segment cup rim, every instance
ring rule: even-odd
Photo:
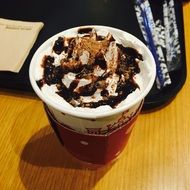
[[[156,72],[156,68],[154,59],[151,52],[150,51],[144,43],[133,35],[125,31],[112,27],[100,25],[86,25],[82,26],[79,26],[67,29],[54,35],[48,39],[44,42],[42,44],[36,51],[34,54],[30,63],[29,70],[29,76],[30,82],[34,91],[38,95],[41,100],[55,109],[59,111],[76,117],[90,119],[95,119],[105,117],[107,117],[121,113],[126,110],[138,103],[140,101],[144,99],[145,97],[149,92],[152,87],[155,80]],[[127,104],[121,107],[116,108],[105,111],[102,113],[101,111],[96,113],[92,112],[82,111],[75,111],[72,109],[66,109],[60,105],[55,103],[56,102],[51,101],[51,99],[45,96],[38,86],[37,84],[34,76],[35,62],[37,62],[38,55],[41,53],[42,49],[44,49],[46,45],[54,41],[59,36],[63,35],[67,32],[78,29],[79,28],[85,28],[83,27],[89,28],[89,27],[101,29],[102,28],[109,30],[113,30],[117,32],[117,31],[126,34],[135,41],[143,47],[147,53],[151,61],[150,62],[152,69],[151,77],[146,87],[138,97]]]

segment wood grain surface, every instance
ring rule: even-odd
[[[188,74],[186,83],[175,99],[166,107],[152,113],[144,114],[140,115],[132,133],[129,141],[124,151],[115,163],[98,169],[87,169],[69,155],[63,146],[61,146],[49,124],[44,112],[42,104],[40,100],[32,95],[0,89],[0,190],[21,190],[25,189],[32,190],[61,190],[159,190],[190,190],[190,94],[190,77]],[[184,5],[184,20],[185,28],[187,68],[189,74],[190,68],[190,2]]]

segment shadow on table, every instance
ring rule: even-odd
[[[85,168],[82,164],[68,153],[64,147],[60,143],[57,138],[55,134],[49,126],[48,126],[38,131],[36,134],[34,134],[29,140],[26,144],[22,152],[19,166],[19,170],[22,182],[26,188],[30,190],[37,189],[75,189],[79,190],[88,189],[88,190],[94,187],[96,183],[100,180],[111,167],[111,165],[96,169],[89,169]]]

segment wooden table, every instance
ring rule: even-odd
[[[35,190],[50,189],[57,190],[89,190],[93,189],[98,190],[190,190],[190,94],[190,77],[188,74],[186,83],[183,88],[171,104],[160,110],[147,114],[141,114],[138,119],[127,146],[118,161],[112,165],[95,170],[83,169],[80,164],[66,152],[65,148],[61,146],[49,124],[44,112],[41,101],[37,98],[29,94],[23,94],[11,91],[1,89],[0,96],[0,190],[20,190],[24,189]],[[184,5],[184,14],[187,63],[188,71],[190,71],[190,38],[188,38],[190,33],[190,3]]]

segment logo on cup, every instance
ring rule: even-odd
[[[112,124],[108,124],[106,127],[98,128],[86,128],[88,134],[94,134],[101,135],[99,134],[103,135],[108,134],[119,128],[123,127],[130,123],[138,114],[142,106],[143,102],[143,100],[138,107],[133,111],[132,110],[130,114],[130,110],[126,110],[126,111],[122,113],[121,117],[113,123]],[[129,126],[130,128],[130,125]]]

